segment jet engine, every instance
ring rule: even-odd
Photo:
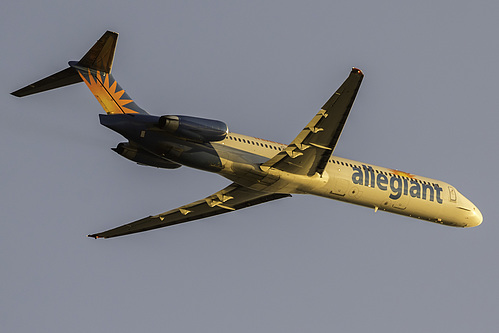
[[[110,148],[114,151],[120,155],[139,164],[151,166],[161,168],[171,169],[180,168],[181,164],[176,163],[165,158],[155,155],[136,146],[129,143],[122,143],[117,144],[119,145],[115,148]]]
[[[216,120],[187,116],[166,115],[159,117],[158,126],[167,132],[179,137],[198,142],[204,142],[221,141],[227,136],[228,128],[224,122]]]

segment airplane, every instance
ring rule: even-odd
[[[222,121],[183,115],[151,115],[137,105],[134,101],[121,87],[111,74],[118,33],[107,31],[79,61],[70,61],[67,68],[16,91],[12,95],[21,97],[81,82],[87,85],[106,113],[99,115],[101,124],[122,135],[129,141],[119,143],[113,150],[120,155],[141,165],[167,169],[173,169],[185,166],[218,174],[233,182],[225,188],[203,199],[153,216],[149,216],[106,231],[88,235],[93,238],[111,238],[169,226],[230,212],[270,201],[289,197],[293,194],[309,194],[354,204],[452,227],[473,227],[482,224],[483,217],[477,207],[453,186],[445,182],[400,171],[340,157],[333,154],[361,84],[364,74],[359,68],[353,68],[346,80],[291,143],[287,145],[229,131],[228,126]]]

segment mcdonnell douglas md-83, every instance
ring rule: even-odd
[[[100,123],[125,137],[129,141],[120,143],[113,150],[124,157],[139,164],[168,169],[178,168],[183,165],[219,174],[233,182],[229,186],[203,199],[157,215],[148,217],[102,232],[88,235],[95,238],[110,238],[178,224],[233,211],[274,200],[289,197],[293,194],[310,194],[355,204],[449,226],[460,227],[473,227],[482,223],[482,215],[475,205],[449,184],[441,181],[335,156],[334,151],[363,78],[362,70],[353,68],[345,81],[289,145],[282,144],[228,131],[227,125],[221,121],[181,115],[154,116],[139,107],[112,76],[111,72],[118,35],[114,32],[107,31],[79,61],[71,61],[68,68],[11,93],[15,96],[21,97],[84,81],[107,114],[100,114]]]

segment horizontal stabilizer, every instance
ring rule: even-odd
[[[13,95],[17,97],[22,97],[61,87],[81,82],[83,81],[77,71],[73,68],[69,67],[69,68],[63,70],[45,78],[29,85],[16,91],[11,93]]]
[[[29,85],[16,91],[11,94],[17,97],[22,97],[77,83],[84,81],[83,80],[74,66],[81,68],[87,68],[105,73],[110,73],[111,71],[118,37],[118,33],[107,31],[78,62],[70,62],[70,67]]]

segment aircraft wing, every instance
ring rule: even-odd
[[[322,174],[329,159],[334,150],[350,111],[364,75],[360,69],[353,68],[349,76],[340,87],[316,115],[290,144],[285,149],[269,160],[261,165],[263,170],[273,168],[296,174],[312,176],[316,173]]]
[[[87,237],[100,238],[109,238],[141,232],[173,225],[188,222],[199,219],[217,215],[248,207],[278,199],[292,196],[288,194],[271,193],[256,191],[233,183],[227,187],[220,191],[203,199],[184,206],[153,216],[146,217],[141,219],[110,230],[90,235]]]

